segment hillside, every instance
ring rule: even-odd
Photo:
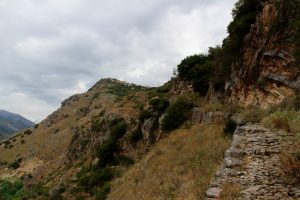
[[[233,20],[228,27],[228,35],[221,46],[209,48],[208,53],[188,56],[177,67],[177,75],[160,87],[144,87],[109,78],[100,80],[85,93],[73,95],[61,103],[61,107],[33,128],[21,132],[0,144],[0,199],[49,199],[100,200],[109,199],[113,200],[126,199],[135,200],[146,199],[217,199],[251,199],[255,197],[265,199],[298,199],[300,194],[300,153],[300,125],[299,60],[298,56],[299,38],[299,1],[267,0],[262,1],[250,0],[238,0],[233,11]]]
[[[2,110],[0,110],[0,140],[8,137],[12,134],[26,128],[29,128],[34,126],[34,123],[27,119],[17,114],[12,113]]]

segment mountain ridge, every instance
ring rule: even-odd
[[[8,137],[14,133],[26,128],[30,128],[34,126],[34,123],[22,116],[18,114],[12,113],[2,109],[0,109],[0,139],[4,139],[4,138]]]

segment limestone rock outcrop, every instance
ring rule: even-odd
[[[241,61],[233,64],[231,76],[225,87],[228,101],[238,103],[243,106],[247,106],[252,105],[266,108],[280,103],[287,97],[293,94],[295,90],[300,88],[300,72],[299,61],[296,60],[295,53],[297,48],[294,41],[298,20],[295,16],[298,8],[299,10],[299,1],[293,1],[293,5],[288,1],[265,0],[257,2],[263,8],[257,15],[255,23],[251,25],[250,32],[244,37],[244,48],[241,53]]]

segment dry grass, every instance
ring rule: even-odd
[[[296,134],[300,132],[300,113],[295,111],[282,111],[278,110],[280,111],[275,111],[275,112],[266,117],[262,120],[262,124],[266,127],[272,129],[280,129],[284,130],[288,132],[293,132]]]
[[[292,154],[291,153],[287,154],[282,154],[280,158],[281,160],[282,165],[282,169],[285,175],[287,184],[288,183],[291,184],[299,185],[300,183],[300,151]],[[300,147],[298,145],[298,151]]]
[[[284,130],[287,132],[292,132],[295,138],[295,142],[292,148],[285,149],[285,153],[281,154],[280,160],[281,158],[282,169],[285,175],[286,182],[289,184],[300,184],[300,113],[292,110],[278,110],[263,119],[263,125],[268,128],[273,129],[279,129]]]
[[[11,140],[12,148],[4,148],[4,145],[0,146],[0,162],[6,162],[9,164],[13,162],[18,158],[23,158],[22,163],[32,159],[37,158],[45,163],[43,168],[38,173],[45,176],[50,172],[60,167],[65,165],[65,154],[72,139],[72,127],[89,126],[91,117],[97,115],[104,110],[108,113],[113,112],[125,118],[137,117],[139,110],[133,107],[138,103],[135,102],[146,102],[147,97],[146,92],[138,92],[135,101],[124,99],[120,102],[117,103],[113,101],[116,97],[110,94],[102,93],[105,88],[79,95],[79,99],[59,109],[50,117],[40,123],[37,129],[34,129],[32,135],[24,135],[24,138],[19,137],[15,137],[15,141]],[[89,112],[85,115],[78,113],[79,108],[89,108],[91,112]],[[11,172],[3,169],[5,166],[0,166],[0,176]],[[95,92],[101,93],[98,98],[91,100]],[[124,105],[122,108],[118,107],[118,103],[123,103]],[[22,140],[23,138],[26,142],[22,144]]]
[[[241,186],[239,184],[235,184],[231,183],[229,184],[225,184],[223,188],[223,191],[221,195],[221,199],[224,200],[231,200],[236,199],[240,196]]]
[[[264,110],[260,108],[256,107],[249,107],[246,109],[241,111],[241,113],[244,117],[247,122],[256,123],[260,123],[263,118],[268,115],[268,110]]]
[[[112,191],[108,198],[116,200],[146,200],[161,199],[165,200],[170,199],[182,199],[187,200],[202,199],[212,177],[222,160],[224,151],[228,148],[230,142],[229,139],[224,138],[222,133],[223,127],[219,125],[195,125],[188,129],[181,129],[172,133],[166,138],[159,142],[140,162],[135,165],[120,178],[113,183]]]
[[[205,104],[202,108],[204,112],[208,112],[223,111],[224,109],[224,105],[220,103],[207,103],[209,104]]]

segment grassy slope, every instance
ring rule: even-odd
[[[55,171],[65,165],[66,158],[66,154],[65,154],[73,136],[72,127],[89,126],[92,116],[98,115],[101,111],[105,110],[107,113],[112,112],[117,114],[127,119],[131,117],[137,118],[139,111],[137,105],[142,102],[146,102],[147,97],[142,89],[131,90],[131,87],[126,87],[122,84],[114,83],[107,81],[103,81],[103,82],[87,92],[79,95],[78,101],[72,102],[65,106],[60,108],[49,117],[39,124],[38,128],[33,130],[31,135],[20,134],[10,139],[10,144],[13,148],[5,148],[4,144],[0,145],[0,162],[6,162],[9,164],[13,163],[18,158],[23,158],[21,168],[31,164],[32,159],[35,163],[37,159],[44,165],[35,172],[41,178],[46,176],[53,171]],[[0,166],[0,176],[12,172],[5,169],[7,166]],[[85,115],[77,112],[82,108],[87,108],[91,111]],[[21,140],[25,140],[25,143],[21,144]]]
[[[113,184],[112,191],[107,199],[114,200],[120,199],[127,200],[174,199],[203,199],[205,190],[208,188],[211,177],[212,177],[222,160],[224,151],[229,147],[230,139],[223,137],[223,127],[219,125],[200,125],[195,125],[188,129],[180,129],[170,134],[170,136],[159,142],[143,159],[124,174],[121,178],[116,180]]]

